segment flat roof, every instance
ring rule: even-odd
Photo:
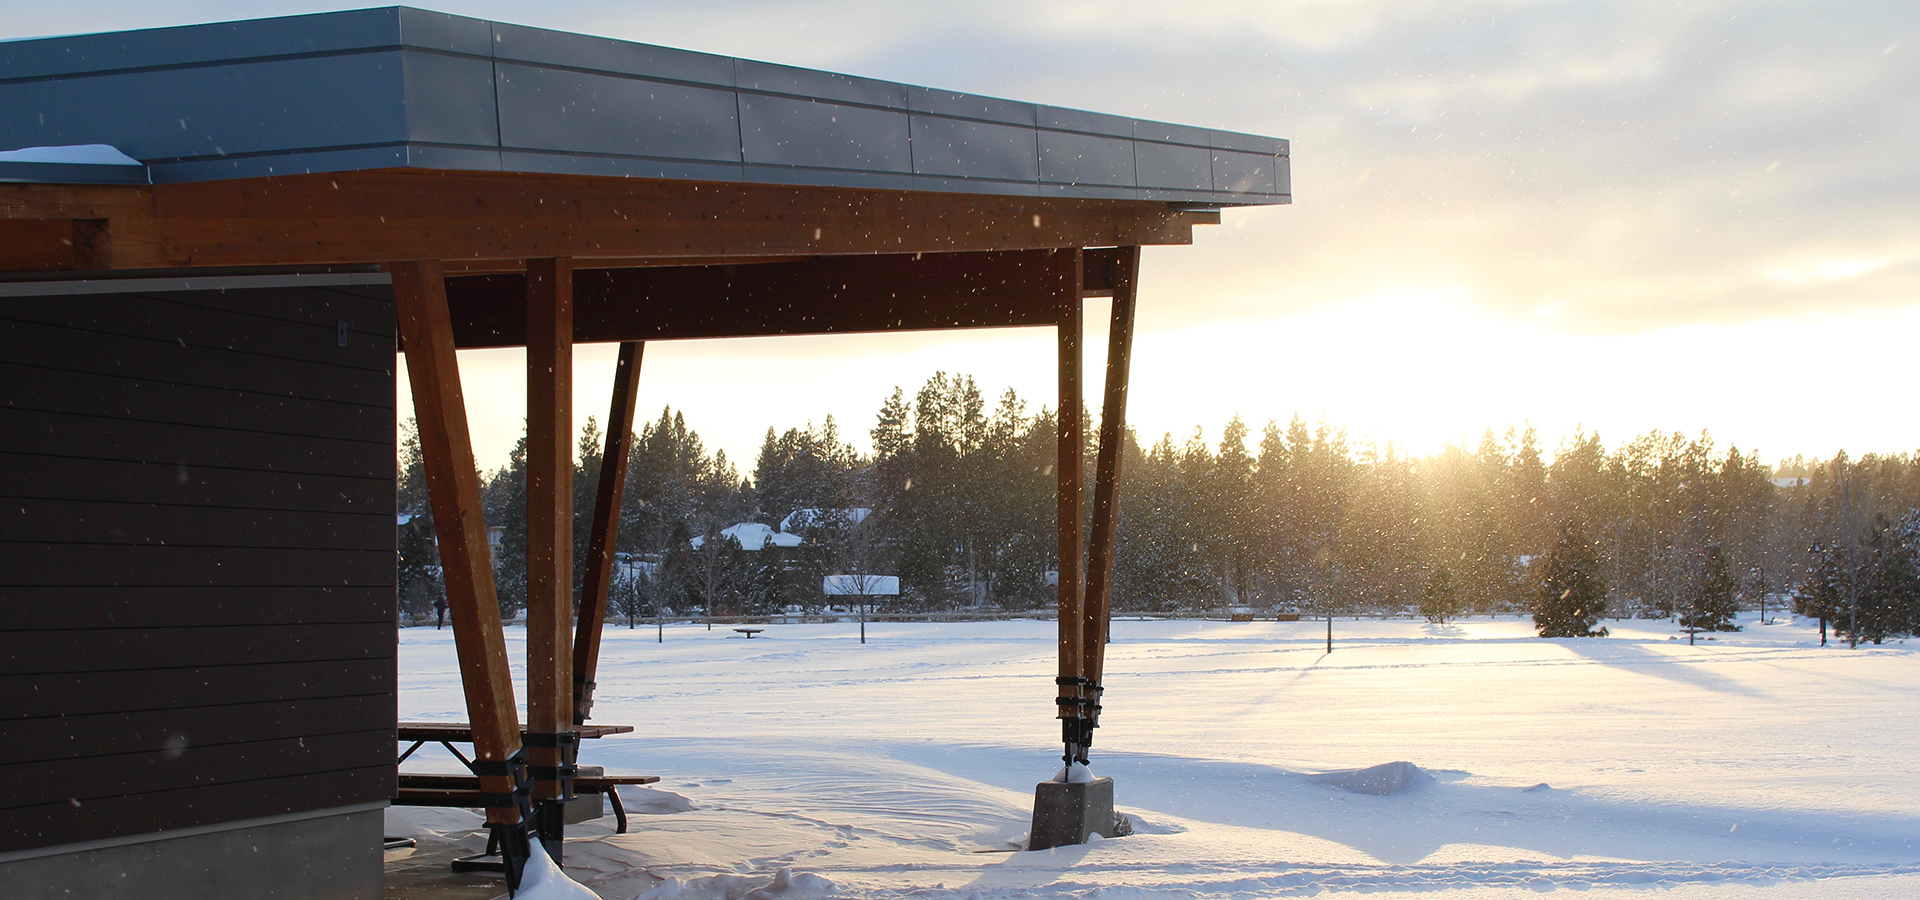
[[[0,149],[107,144],[142,162],[153,184],[385,169],[489,171],[1238,206],[1291,202],[1287,140],[1026,103],[401,7],[385,8],[0,43]],[[95,180],[84,167],[0,162],[0,182],[83,183]],[[128,173],[101,166],[99,180],[125,184]]]

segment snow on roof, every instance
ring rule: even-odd
[[[82,144],[84,145],[27,147],[13,150],[0,151],[0,162],[137,166],[144,164],[112,146],[104,144]]]
[[[853,508],[810,508],[796,509],[781,521],[780,530],[789,532],[812,527],[818,527],[842,523],[857,525],[863,522],[871,513],[872,509],[855,507]]]
[[[803,542],[800,536],[783,532],[777,532],[771,527],[757,522],[743,522],[724,529],[719,533],[735,540],[745,551],[760,551],[770,542],[776,547],[797,547]],[[690,543],[697,550],[705,544],[705,536],[695,536]]]

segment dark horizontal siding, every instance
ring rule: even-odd
[[[319,771],[391,765],[396,753],[392,729],[328,735],[311,734],[287,738],[223,744],[198,744],[182,733],[161,747],[141,752],[70,760],[50,761],[0,768],[0,818],[8,810],[66,801],[90,802],[128,794],[310,774]]]
[[[0,728],[6,728],[8,719],[68,716],[285,701],[393,692],[394,657],[384,658],[111,672],[0,676],[0,696],[8,698],[0,717]],[[7,636],[11,639],[32,639],[30,634]]]
[[[396,348],[390,305],[383,320],[368,319],[361,328],[379,328],[379,332],[353,331],[345,348],[337,344],[338,317],[324,313],[299,322],[282,316],[219,309],[212,303],[249,299],[256,309],[272,305],[275,289],[240,291],[170,292],[149,295],[98,294],[64,297],[0,297],[0,319],[171,342],[185,349],[225,350],[268,360],[308,361],[383,373],[392,370]],[[377,304],[365,298],[353,298],[356,303]]]
[[[185,827],[344,806],[392,797],[396,772],[390,760],[385,765],[194,786],[83,801],[68,800],[11,810],[0,818],[0,851],[62,845]]]
[[[275,626],[241,625],[204,627],[82,629],[37,631],[0,651],[0,675],[58,674],[336,660],[392,658],[392,623],[388,622],[356,624],[294,624]]]
[[[0,767],[40,761],[137,754],[185,741],[190,746],[205,746],[351,732],[365,727],[365,723],[395,715],[395,701],[390,693],[176,709],[57,716],[7,721],[8,740],[0,743]]]
[[[0,623],[0,636],[12,631],[51,630],[80,627],[151,628],[214,626],[390,622],[394,615],[394,590],[391,583],[369,586],[149,586],[133,589],[122,586],[7,586],[7,616]]]
[[[377,801],[391,796],[394,746],[394,347],[391,306],[382,292],[272,289],[0,298],[0,595],[10,613],[0,627],[0,827],[0,852]]]
[[[251,586],[393,585],[395,576],[394,550],[373,551],[82,544],[20,544],[0,544],[0,570],[12,570],[6,580],[19,586],[183,586],[206,585]]]
[[[365,370],[355,368],[343,379],[340,364],[270,356],[271,365],[262,365],[262,354],[251,347],[245,351],[217,348],[201,348],[204,352],[183,354],[178,342],[149,335],[134,336],[0,318],[0,343],[10,347],[10,363],[251,392],[269,396],[353,404],[370,409],[393,409],[395,397],[381,388],[385,380],[354,376]],[[74,355],[71,344],[84,340],[89,352]]]
[[[179,424],[126,417],[83,415],[6,408],[0,410],[0,451],[85,458],[142,461],[169,461],[189,467],[208,466],[321,474],[361,473],[389,478],[394,464],[391,441],[380,443]]]
[[[264,471],[207,466],[188,466],[176,460],[121,460],[84,458],[43,453],[0,453],[0,497],[61,499],[157,504],[184,507],[192,506],[350,513],[387,517],[395,509],[392,483],[382,475],[338,475],[308,472]]]
[[[394,412],[391,406],[373,408],[352,404],[281,397],[233,387],[213,387],[99,374],[65,368],[19,365],[0,360],[0,381],[10,385],[9,407],[101,417],[111,417],[296,436],[371,442],[391,441]]]
[[[14,542],[179,545],[218,540],[237,548],[309,549],[391,551],[395,540],[391,517],[376,513],[357,514],[330,512],[282,511],[199,506],[183,507],[153,503],[118,503],[27,497],[0,501],[0,543]]]

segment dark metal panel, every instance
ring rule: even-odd
[[[98,34],[56,37],[0,43],[0,80],[141,68],[215,63],[277,55],[322,53],[397,46],[401,43],[402,17],[394,7]]]
[[[1274,156],[1266,154],[1243,153],[1216,149],[1212,154],[1213,190],[1236,193],[1272,194],[1275,190],[1274,169]]]
[[[1225,131],[1213,130],[1209,132],[1211,142],[1210,146],[1216,149],[1271,155],[1285,152],[1284,141],[1270,137]]]
[[[405,46],[487,58],[493,54],[494,36],[494,24],[485,20],[408,7],[398,7],[400,41]]]
[[[1137,141],[1134,148],[1139,187],[1145,188],[1203,191],[1212,191],[1211,152],[1204,147]]]
[[[402,143],[383,146],[355,148],[341,151],[295,152],[239,158],[221,157],[149,165],[154,184],[181,183],[255,177],[402,167],[410,164],[407,146]]]
[[[150,184],[150,176],[146,167],[135,165],[116,165],[20,162],[0,160],[0,182],[17,182],[65,184]]]
[[[975,119],[1031,127],[1036,125],[1036,109],[1033,103],[1016,101],[914,86],[908,86],[908,107],[912,112]]]
[[[385,52],[83,77],[44,82],[0,84],[0,147],[104,143],[143,161],[190,157],[211,157],[330,146],[380,143],[405,139],[401,52]]]
[[[884,190],[914,190],[920,183],[920,177],[905,173],[865,172],[831,169],[821,169],[749,164],[742,168],[738,177],[742,181],[761,184],[853,188]]]
[[[1135,120],[1134,136],[1139,140],[1189,144],[1201,147],[1211,147],[1212,132],[1207,129],[1177,124],[1143,120]]]
[[[752,163],[907,173],[912,172],[909,117],[901,112],[778,97],[742,94],[739,99],[741,137],[746,161]]]
[[[1136,183],[1133,141],[1121,138],[1043,130],[1038,133],[1040,181],[1049,182],[1133,187]]]
[[[1276,180],[1276,194],[1280,196],[1291,197],[1290,160],[1287,155],[1283,154],[1275,160]]]
[[[1127,117],[1042,105],[1036,107],[1036,123],[1040,128],[1087,133],[1112,137],[1134,138],[1134,120]]]
[[[741,180],[741,164],[734,162],[705,162],[615,157],[578,156],[563,152],[503,151],[499,154],[502,168],[514,172],[643,178],[703,180],[728,182]]]
[[[1137,188],[1130,186],[1107,186],[1084,184],[1059,184],[1043,182],[1038,186],[1037,195],[1044,197],[1067,197],[1081,199],[1100,199],[1133,200],[1140,199],[1141,191]]]
[[[1226,194],[1209,190],[1187,190],[1140,188],[1137,198],[1146,201],[1188,204],[1216,207],[1238,203],[1260,202],[1254,196]]]
[[[501,139],[503,148],[546,150],[698,160],[737,162],[741,159],[735,93],[722,90],[513,64],[497,65]]]
[[[494,147],[499,145],[499,122],[493,80],[493,64],[484,59],[409,52],[403,58],[407,137],[414,141]]]
[[[494,42],[492,52],[497,60],[560,66],[657,79],[730,87],[734,85],[733,59],[727,57],[593,36],[493,22]]]
[[[792,95],[903,110],[908,108],[907,85],[816,70],[741,59],[735,61],[735,80],[741,90]]]
[[[1033,182],[1039,177],[1036,129],[915,115],[912,119],[913,160],[916,174]]]

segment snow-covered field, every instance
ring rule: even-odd
[[[863,647],[854,624],[775,625],[748,641],[724,627],[669,626],[659,644],[652,628],[607,630],[594,721],[637,725],[637,733],[587,743],[582,763],[664,777],[655,789],[628,789],[633,831],[614,837],[607,823],[575,827],[567,871],[609,900],[756,896],[1153,898],[1289,896],[1339,891],[1430,893],[1459,898],[1516,897],[1560,890],[1668,898],[1920,897],[1920,645],[1821,649],[1808,623],[1758,625],[1749,615],[1746,630],[1689,648],[1667,622],[1609,622],[1612,638],[1541,641],[1523,620],[1335,622],[1335,652],[1324,654],[1324,623],[1115,622],[1094,771],[1115,778],[1117,804],[1141,833],[1078,847],[1015,853],[1028,827],[1034,783],[1058,769],[1052,623],[871,624]],[[464,719],[450,631],[400,631],[401,718]],[[1408,791],[1383,797],[1349,792],[1306,776],[1394,761],[1412,762],[1426,774]],[[391,810],[389,832],[457,831],[478,819],[460,811]],[[451,769],[458,763],[422,752],[408,768]],[[510,652],[523,656],[523,631],[509,629]]]

